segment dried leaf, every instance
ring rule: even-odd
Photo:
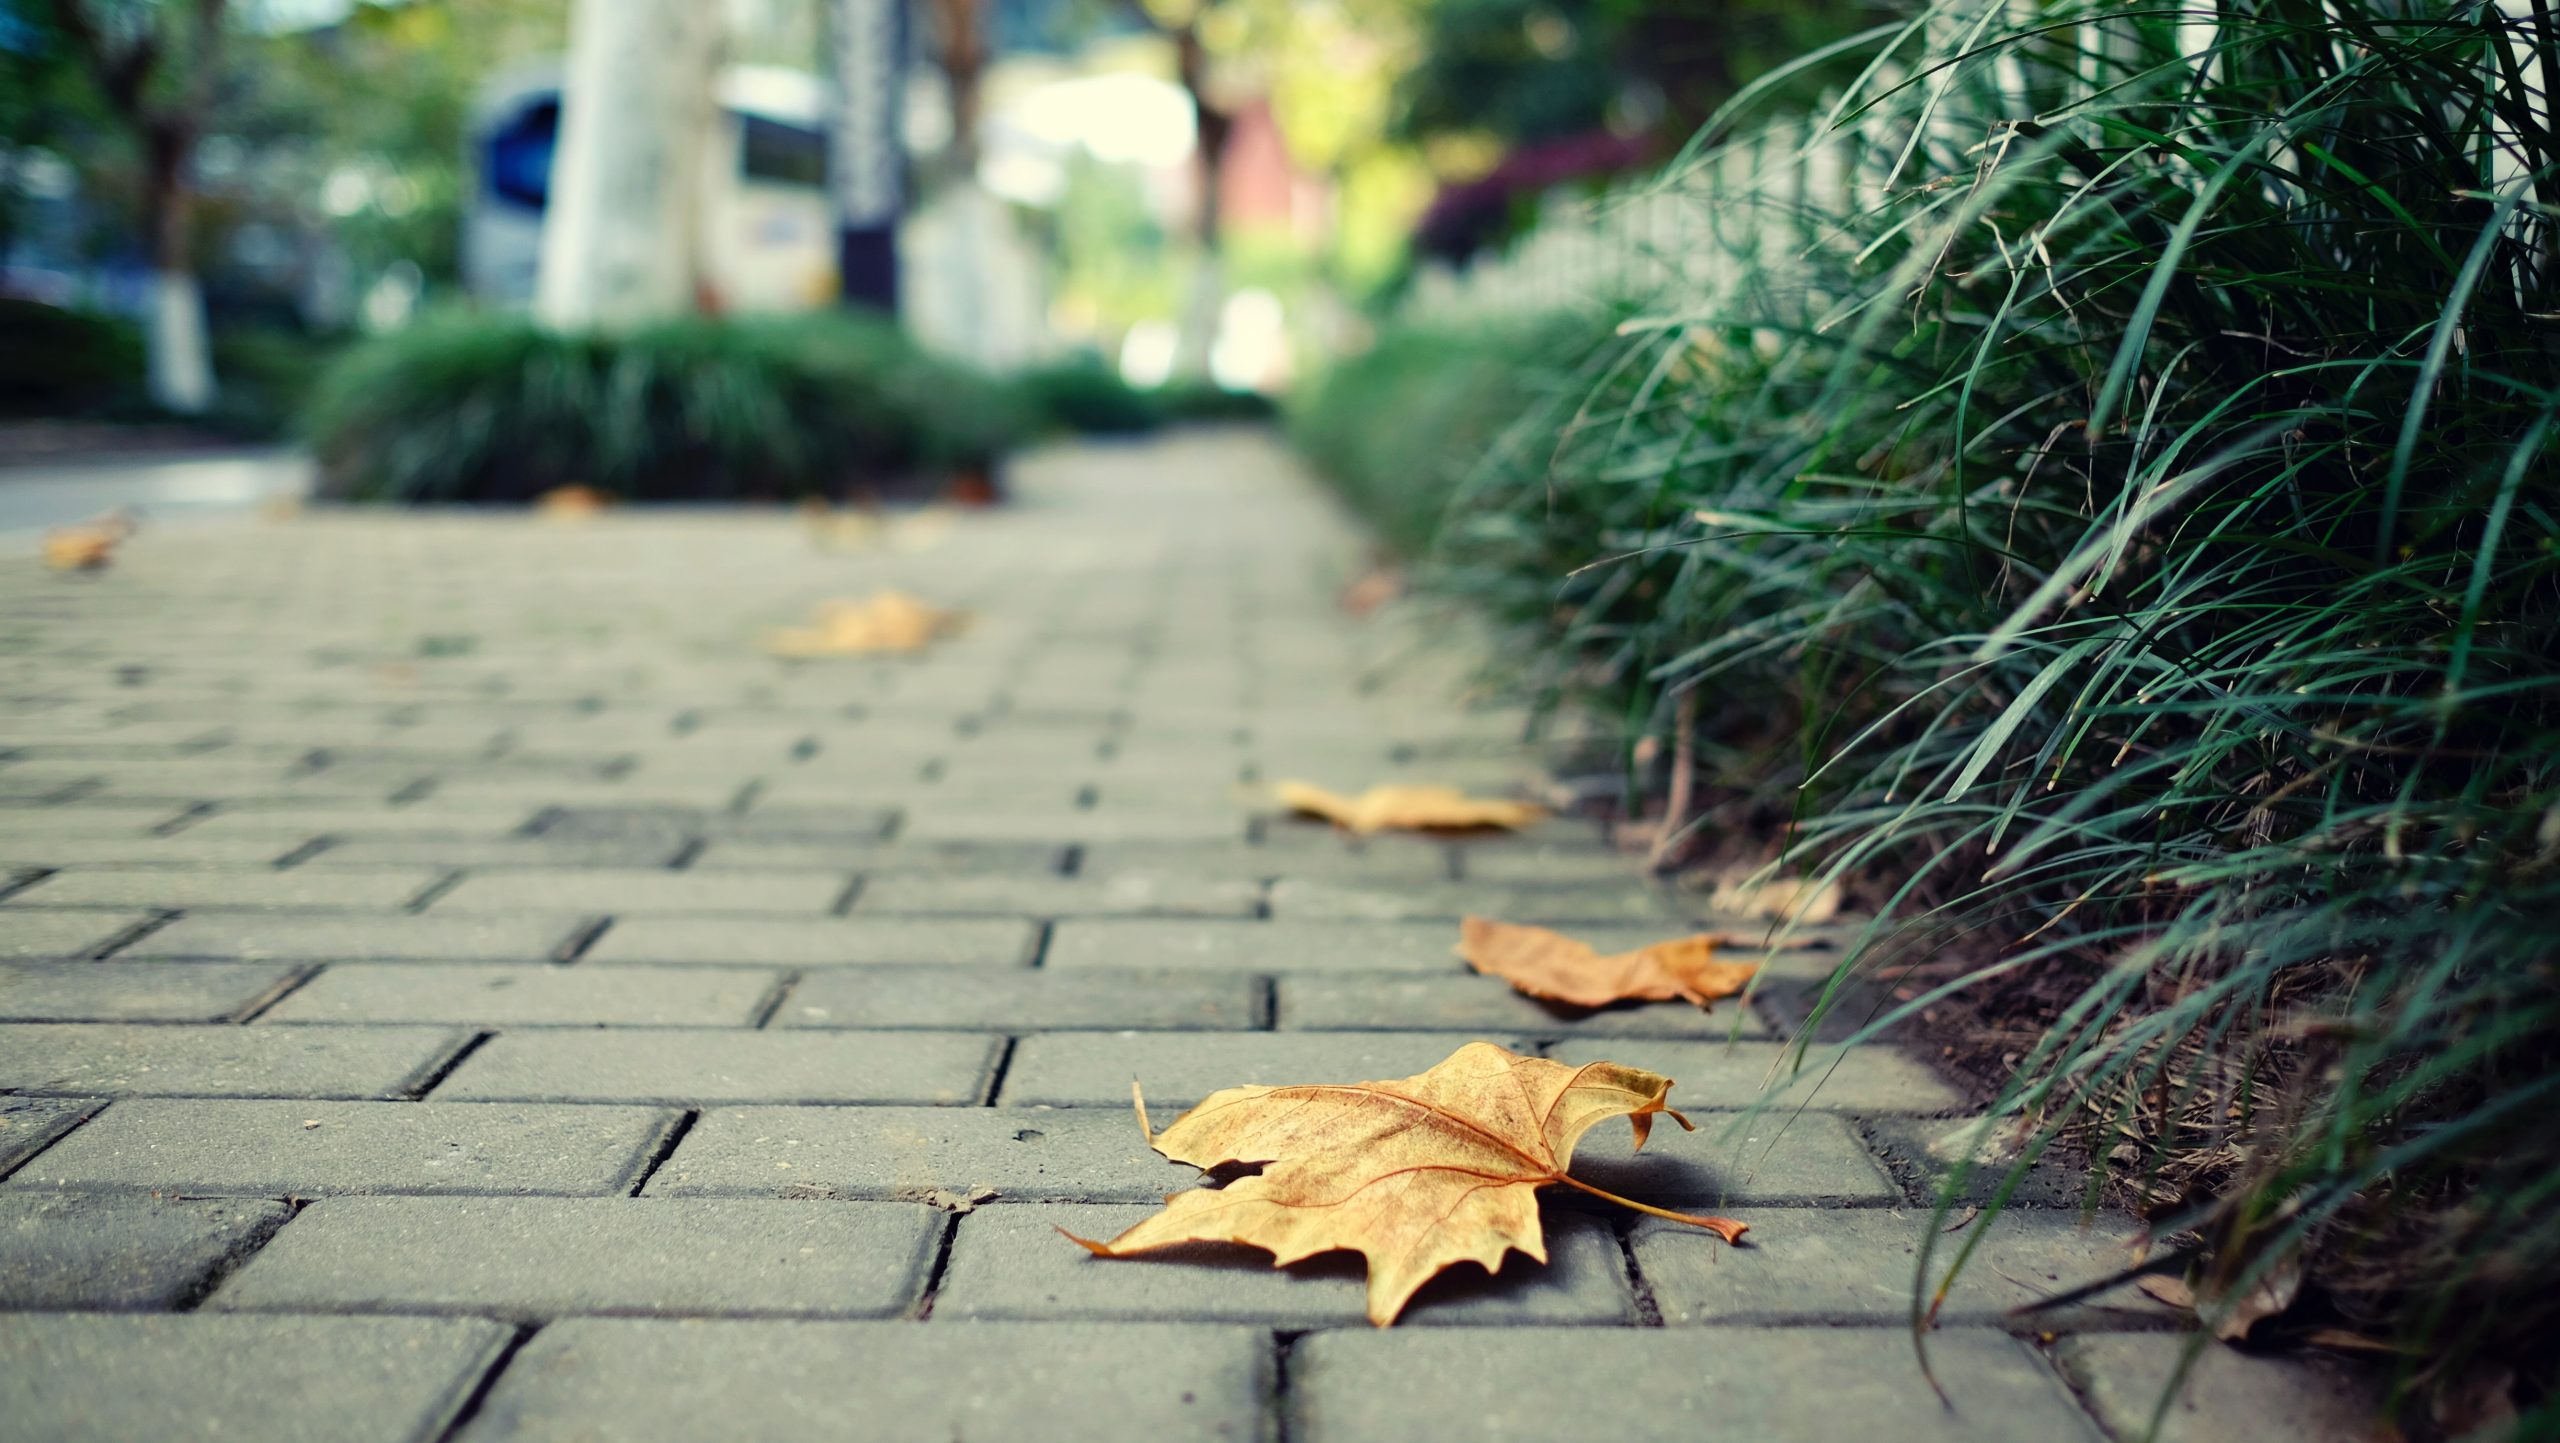
[[[1718,938],[1705,933],[1656,943],[1630,951],[1604,955],[1584,942],[1544,928],[1496,922],[1472,916],[1463,919],[1457,952],[1475,971],[1504,979],[1525,994],[1578,1007],[1595,1008],[1622,1001],[1663,1001],[1684,999],[1704,1008],[1741,991],[1758,969],[1756,964],[1717,960],[1713,955]]]
[[[862,601],[835,600],[821,603],[815,610],[815,625],[775,629],[768,634],[764,649],[778,656],[803,657],[918,652],[936,639],[957,631],[967,621],[964,613],[940,610],[895,590],[883,590]]]
[[[604,490],[581,484],[570,484],[551,489],[535,498],[534,507],[541,516],[553,520],[580,520],[589,519],[615,504],[617,498]]]
[[[1805,880],[1782,879],[1753,882],[1746,876],[1728,878],[1717,885],[1709,902],[1711,911],[1722,914],[1769,917],[1806,925],[1828,922],[1839,912],[1842,892],[1836,882],[1816,886]]]
[[[2239,1341],[2247,1338],[2258,1323],[2287,1312],[2299,1296],[2302,1284],[2302,1273],[2298,1262],[2287,1261],[2273,1268],[2246,1293],[2235,1300],[2227,1313],[2214,1322],[2214,1333],[2223,1341]]]
[[[1576,1143],[1595,1123],[1627,1116],[1640,1148],[1657,1113],[1692,1126],[1664,1104],[1671,1079],[1606,1061],[1574,1068],[1476,1041],[1415,1078],[1358,1084],[1231,1088],[1212,1095],[1149,1140],[1166,1157],[1206,1169],[1244,1162],[1263,1169],[1219,1189],[1203,1188],[1168,1196],[1166,1208],[1107,1242],[1073,1239],[1100,1257],[1124,1257],[1183,1243],[1228,1242],[1266,1249],[1278,1267],[1336,1249],[1360,1252],[1369,1259],[1368,1318],[1381,1327],[1392,1322],[1423,1282],[1457,1262],[1472,1261],[1493,1272],[1511,1248],[1546,1261],[1535,1190],[1558,1182],[1657,1216],[1705,1227],[1733,1243],[1747,1226],[1733,1220],[1667,1212],[1608,1193],[1565,1175]]]
[[[2229,1343],[2245,1340],[2260,1321],[2286,1313],[2298,1297],[2303,1279],[2298,1265],[2288,1263],[2274,1269],[2253,1288],[2222,1312],[2218,1306],[2219,1300],[2200,1293],[2192,1280],[2151,1273],[2136,1280],[2138,1290],[2171,1307],[2211,1318],[2216,1337]]]
[[[1352,800],[1307,783],[1285,780],[1275,788],[1278,802],[1293,812],[1323,818],[1356,834],[1365,835],[1388,829],[1424,831],[1525,828],[1546,814],[1533,804],[1468,796],[1458,789],[1431,785],[1395,785],[1374,787]]]
[[[1338,603],[1343,611],[1355,618],[1365,618],[1404,594],[1406,582],[1403,573],[1395,567],[1382,565],[1372,569],[1346,587],[1340,594]]]
[[[2196,1299],[2194,1291],[2184,1280],[2160,1274],[2147,1274],[2136,1280],[2136,1286],[2142,1292],[2171,1307],[2190,1312],[2195,1311]]]
[[[822,549],[853,551],[867,550],[879,544],[886,531],[878,516],[862,510],[837,511],[815,498],[801,505],[800,516],[814,545]]]
[[[119,538],[86,526],[59,530],[46,534],[43,543],[43,554],[48,567],[58,571],[102,570],[111,563]]]
[[[80,524],[51,531],[43,538],[42,551],[46,564],[56,571],[83,571],[104,569],[114,560],[116,548],[137,529],[130,511],[120,508]]]
[[[919,554],[930,551],[944,543],[954,530],[956,513],[952,507],[938,505],[925,508],[902,517],[891,524],[886,535],[891,550],[904,554]]]

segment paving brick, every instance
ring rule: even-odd
[[[385,1098],[401,1096],[453,1053],[463,1039],[449,1028],[431,1027],[267,1029],[259,1027],[28,1023],[0,1025],[0,1089],[51,1095]]]
[[[2016,1120],[1877,1116],[1858,1120],[1858,1130],[1912,1203],[1933,1207],[1953,1176],[1956,1165],[1969,1154],[1974,1160],[1957,1191],[1959,1203],[1984,1206],[2003,1196],[2027,1207],[2076,1209],[2086,1191],[2087,1173],[2050,1150],[2035,1161],[2024,1177],[2012,1184],[2011,1175],[2021,1154]]]
[[[957,974],[947,968],[873,968],[831,970],[804,977],[772,1020],[775,1027],[979,1029],[1005,1031],[1104,1029],[1228,1030],[1258,1027],[1263,1009],[1262,989],[1254,978],[1204,974],[1196,970],[1152,972],[983,970]]]
[[[1085,849],[1079,871],[1099,876],[1127,872],[1152,872],[1232,880],[1310,879],[1373,885],[1432,885],[1446,882],[1450,876],[1449,849],[1440,842],[1418,839],[1376,838],[1361,843],[1286,848],[1238,843],[1105,843]]]
[[[261,964],[70,963],[0,963],[0,1021],[126,1021],[215,1022],[232,1020],[269,1000],[303,973],[298,967]]]
[[[1595,840],[1539,842],[1521,838],[1489,837],[1466,839],[1455,846],[1459,876],[1472,883],[1532,887],[1599,885],[1623,887],[1647,877],[1643,854],[1622,851]]]
[[[251,1250],[292,1214],[283,1203],[256,1200],[166,1199],[132,1195],[0,1192],[0,1309],[170,1309],[185,1301],[224,1263]]]
[[[1766,1038],[1771,1030],[1737,1003],[1727,1002],[1708,1012],[1685,1002],[1623,1005],[1595,1010],[1553,1006],[1524,996],[1499,979],[1473,975],[1426,976],[1308,974],[1282,978],[1278,991],[1278,1025],[1284,1030],[1429,1030],[1561,1037]]]
[[[1927,1210],[1745,1209],[1731,1214],[1753,1226],[1744,1246],[1736,1249],[1694,1228],[1647,1219],[1632,1234],[1636,1259],[1668,1324],[1841,1323],[1905,1326],[1909,1320],[1920,1250],[1934,1224]],[[2170,1318],[2168,1310],[2128,1284],[2067,1310],[2021,1315],[2013,1310],[2119,1271],[2131,1263],[2132,1225],[2102,1216],[2083,1229],[2079,1215],[2012,1211],[1972,1224],[1984,1238],[1953,1284],[1938,1314],[1941,1323],[1995,1325],[2019,1329],[2156,1327]],[[1933,1291],[1971,1234],[1962,1227],[1936,1234],[1928,1263]]]
[[[0,1095],[0,1177],[36,1154],[74,1126],[106,1106],[106,1100],[91,1098],[49,1098]]]
[[[144,907],[247,910],[390,911],[405,905],[447,875],[430,868],[338,869],[322,873],[265,869],[207,870],[67,871],[56,873],[0,903],[0,910],[25,904],[52,907]]]
[[[706,1112],[647,1185],[647,1195],[913,1199],[935,1191],[966,1195],[989,1189],[1006,1201],[1152,1202],[1199,1181],[1197,1170],[1169,1162],[1150,1148],[1131,1111],[1116,1109],[848,1107],[814,1108],[748,1107]]]
[[[1230,1245],[1190,1245],[1131,1259],[1096,1259],[1057,1230],[1107,1240],[1155,1211],[1148,1206],[998,1203],[963,1217],[934,1307],[936,1320],[1022,1319],[1169,1320],[1255,1323],[1283,1327],[1359,1326],[1365,1322],[1366,1264],[1358,1255],[1335,1252],[1276,1270],[1264,1250]],[[1605,1222],[1585,1215],[1550,1211],[1545,1222],[1549,1261],[1542,1266],[1516,1251],[1491,1275],[1472,1264],[1459,1264],[1424,1287],[1401,1316],[1402,1325],[1632,1322],[1632,1300],[1616,1238]]]
[[[1932,1336],[1927,1347],[1944,1402],[1916,1363],[1907,1332],[1721,1328],[1710,1341],[1676,1331],[1525,1328],[1481,1333],[1400,1328],[1327,1332],[1304,1339],[1291,1358],[1291,1437],[1305,1443],[1400,1443],[1419,1438],[1466,1438],[1472,1443],[1549,1443],[1558,1438],[1608,1439],[1615,1443],[1694,1443],[1707,1436],[1749,1440],[1890,1438],[1896,1443],[2098,1443],[2098,1435],[2057,1380],[2021,1343],[1993,1332],[1954,1330]]]
[[[155,835],[160,827],[176,819],[184,809],[176,804],[160,807],[70,804],[41,807],[0,805],[0,842],[13,843],[63,837],[136,839]]]
[[[913,1103],[951,1106],[975,1104],[987,1091],[1001,1042],[998,1038],[950,1034],[889,1033],[791,1034],[656,1029],[634,1032],[550,1030],[505,1033],[473,1052],[432,1094],[437,1101],[640,1102],[693,1107],[756,1103]]]
[[[660,836],[783,843],[875,842],[885,834],[894,813],[884,808],[812,808],[785,804],[765,805],[762,800],[747,813],[732,813],[725,809],[618,808],[580,804],[559,810],[545,821],[539,833],[545,837],[597,839]]]
[[[93,788],[104,780],[96,769],[70,764],[55,766],[13,764],[5,775],[0,775],[0,803],[40,805]]]
[[[194,868],[213,866],[271,867],[292,845],[277,839],[194,837],[183,834],[172,837],[109,838],[65,837],[36,841],[0,837],[0,867],[111,869]]]
[[[2372,1382],[2325,1358],[2249,1356],[2207,1339],[2171,1334],[2096,1334],[2063,1339],[2053,1347],[2054,1358],[2102,1426],[2117,1439],[2179,1443],[2380,1443],[2401,1434],[2382,1423]],[[2166,1413],[2159,1408],[2184,1363],[2186,1372]]]
[[[545,911],[516,916],[306,916],[209,913],[187,915],[114,952],[114,960],[232,959],[289,961],[496,960],[531,962],[547,960],[588,921],[566,912]],[[8,926],[8,912],[0,909],[0,930]]]
[[[973,967],[1023,967],[1031,961],[1042,934],[1038,925],[1022,919],[864,917],[803,919],[643,917],[617,919],[584,956],[589,963],[684,963],[747,966],[830,967],[910,964]]]
[[[350,1193],[425,1193],[606,1195],[627,1192],[676,1120],[667,1110],[638,1107],[166,1099],[119,1102],[10,1178],[10,1188],[145,1189],[166,1193],[308,1197]]]
[[[94,955],[109,943],[151,919],[153,913],[141,910],[113,913],[79,910],[51,911],[30,907],[0,907],[0,959],[80,958]]]
[[[907,818],[899,831],[902,839],[925,841],[951,840],[1051,842],[1093,844],[1116,841],[1240,841],[1245,838],[1248,818],[1243,807],[1222,813],[1204,798],[1204,806],[1161,810],[1142,810],[1122,808],[978,809],[947,806],[924,808]]]
[[[1954,1088],[1921,1063],[1887,1044],[1853,1048],[1845,1055],[1818,1048],[1805,1055],[1800,1071],[1794,1051],[1785,1043],[1663,1041],[1633,1038],[1607,1041],[1572,1039],[1550,1048],[1549,1055],[1574,1065],[1604,1059],[1663,1073],[1681,1084],[1674,1096],[1737,1105],[1761,1096],[1766,1086],[1784,1078],[1784,1087],[1772,1094],[1778,1106],[1856,1113],[1933,1113],[1953,1110],[1963,1103]]]
[[[1198,968],[1256,974],[1307,971],[1409,971],[1455,973],[1464,965],[1454,959],[1455,927],[1438,923],[1197,922],[1068,918],[1056,924],[1044,959],[1046,968]]]
[[[780,973],[733,968],[571,966],[508,964],[351,963],[331,967],[262,1016],[260,1024],[437,1022],[491,1026],[746,1026],[759,1019],[780,980]]]
[[[1271,888],[1270,913],[1277,920],[1390,921],[1457,920],[1469,914],[1538,925],[1580,922],[1624,923],[1654,921],[1673,926],[1682,915],[1652,890],[1640,886],[1528,889],[1459,884],[1418,885],[1360,884],[1285,878]]]
[[[303,801],[279,807],[250,807],[236,801],[215,814],[192,821],[177,835],[211,839],[273,840],[285,846],[325,835],[351,841],[359,838],[432,836],[440,838],[496,840],[519,832],[542,812],[533,802],[489,800],[468,811],[449,806],[392,808],[388,806],[318,807]]]
[[[248,1310],[468,1313],[533,1322],[579,1314],[877,1317],[896,1314],[919,1295],[941,1228],[941,1214],[923,1206],[894,1204],[816,1204],[737,1199],[385,1197],[330,1199],[312,1205],[207,1301],[212,1311]]]
[[[487,1321],[454,1319],[372,1319],[53,1313],[0,1315],[0,1413],[0,1430],[10,1438],[65,1443],[126,1443],[138,1439],[257,1439],[264,1443],[340,1443],[356,1439],[425,1443],[439,1437],[508,1340],[508,1330]]]
[[[869,878],[855,904],[856,914],[1006,914],[1047,917],[1078,916],[1201,916],[1252,917],[1260,906],[1260,884],[1216,881],[1159,874],[1124,874],[1116,876],[962,876],[891,874]]]
[[[1168,1115],[1222,1088],[1248,1084],[1277,1085],[1393,1079],[1415,1075],[1441,1062],[1463,1043],[1446,1035],[1387,1033],[1246,1033],[1220,1034],[1114,1033],[1057,1033],[1023,1038],[1017,1045],[997,1101],[1006,1105],[1127,1106],[1133,1077],[1144,1086],[1150,1107]],[[1527,1047],[1515,1039],[1505,1044],[1518,1051]]]
[[[518,1355],[462,1435],[463,1443],[588,1436],[637,1443],[692,1443],[705,1438],[838,1439],[853,1443],[906,1443],[910,1440],[1041,1440],[1045,1443],[1116,1443],[1133,1438],[1178,1443],[1232,1443],[1261,1437],[1271,1371],[1267,1335],[1238,1327],[979,1325],[749,1321],[675,1322],[582,1318],[547,1327]]]
[[[825,915],[850,885],[850,875],[827,872],[738,874],[704,874],[653,869],[523,869],[467,874],[460,883],[432,903],[429,916],[474,912],[569,911],[619,916],[676,913],[741,913]]]
[[[1058,874],[1068,850],[1062,845],[875,842],[775,842],[714,839],[686,867],[695,872],[821,869],[877,875],[902,873],[1044,875]]]
[[[728,806],[745,777],[723,774],[700,780],[681,777],[616,779],[551,776],[529,777],[452,773],[437,777],[436,796],[454,800],[484,800],[494,803],[529,798],[548,806],[614,805],[631,807],[715,810]]]
[[[1830,1115],[1779,1110],[1753,1117],[1689,1112],[1697,1132],[1657,1124],[1643,1149],[1633,1148],[1631,1130],[1622,1122],[1602,1124],[1584,1136],[1570,1170],[1574,1176],[1630,1199],[1683,1210],[1752,1206],[1868,1206],[1898,1203],[1903,1199],[1846,1120]],[[1613,1205],[1566,1191],[1553,1193],[1555,1204],[1613,1210]]]
[[[677,859],[688,845],[679,839],[608,841],[556,840],[548,837],[398,836],[334,837],[324,849],[296,863],[299,867],[329,868],[391,864],[419,864],[447,868],[568,867],[663,868]]]

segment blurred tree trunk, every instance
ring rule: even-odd
[[[982,0],[934,0],[940,35],[940,59],[948,90],[952,127],[950,169],[952,178],[966,183],[974,177],[979,154],[983,75],[987,59]]]
[[[108,17],[93,13],[84,0],[50,0],[50,13],[114,113],[134,129],[141,143],[145,183],[142,210],[152,281],[145,326],[148,395],[155,404],[174,413],[197,416],[210,408],[216,391],[203,299],[193,256],[194,160],[213,108],[227,0],[190,0],[183,23],[158,6],[138,13],[127,7]]]
[[[1212,101],[1208,86],[1208,59],[1199,31],[1198,11],[1171,34],[1176,48],[1178,79],[1195,109],[1194,179],[1197,199],[1194,215],[1195,265],[1180,322],[1174,369],[1178,376],[1197,379],[1208,375],[1224,302],[1221,246],[1224,161],[1233,118]]]
[[[685,312],[694,305],[700,284],[703,169],[716,118],[714,88],[720,48],[723,7],[697,0],[575,0],[558,143],[551,177],[534,305],[536,317],[553,329],[615,328]]]

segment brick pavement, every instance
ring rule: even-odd
[[[1576,824],[1463,847],[1393,837],[1359,845],[1263,813],[1256,788],[1280,777],[1516,785],[1529,769],[1514,716],[1459,705],[1467,653],[1438,626],[1336,611],[1360,539],[1268,442],[1205,435],[1033,457],[1013,509],[963,519],[932,549],[827,552],[778,514],[658,512],[561,525],[515,516],[337,514],[148,531],[101,577],[0,567],[0,1437],[304,1438],[1525,1439],[2133,1438],[2180,1355],[2168,1315],[2129,1289],[2029,1319],[2013,1308],[2119,1265],[2126,1225],[2056,1207],[1995,1225],[1930,1346],[1946,1404],[1914,1368],[1905,1326],[1933,1171],[1963,1139],[1960,1094],[1890,1043],[1823,1056],[1777,1111],[1742,1118],[1827,951],[1775,954],[1762,1012],[1645,1007],[1564,1019],[1453,961],[1454,918],[1473,909],[1630,943],[1679,924],[1695,903],[1653,892]],[[1246,1250],[1155,1263],[1090,1260],[1053,1229],[1107,1234],[1190,1176],[1149,1152],[1125,1106],[1133,1073],[1165,1111],[1226,1084],[1401,1076],[1474,1038],[1667,1070],[1704,1126],[1631,1156],[1621,1136],[1595,1133],[1579,1173],[1662,1206],[1731,1208],[1755,1225],[1745,1249],[1566,1196],[1548,1202],[1554,1262],[1444,1276],[1391,1333],[1364,1327],[1358,1269],[1335,1257],[1276,1273]],[[780,663],[753,649],[759,628],[884,584],[978,612],[969,632],[923,660]],[[2298,1365],[2213,1352],[2164,1437],[2336,1437],[2328,1381]]]

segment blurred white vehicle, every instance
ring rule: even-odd
[[[834,223],[826,189],[825,88],[818,76],[779,67],[731,66],[720,72],[718,118],[707,137],[697,241],[704,308],[719,312],[808,310],[831,304],[837,293]],[[467,289],[481,301],[520,306],[531,301],[540,258],[541,228],[560,113],[560,67],[552,65],[509,72],[484,89],[472,126],[474,193],[466,211],[462,264]]]

